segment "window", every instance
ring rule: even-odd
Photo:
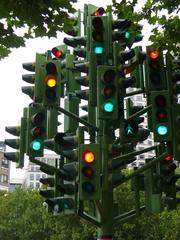
[[[31,188],[34,188],[34,182],[30,182],[29,185]]]
[[[38,182],[36,182],[36,188],[39,188],[40,187],[40,183]]]
[[[1,175],[0,176],[0,182],[4,183],[8,183],[8,176],[3,174]]]
[[[30,180],[34,180],[34,174],[30,174]]]
[[[36,174],[36,180],[40,181],[39,180],[40,178],[40,174]]]
[[[3,168],[8,168],[9,164],[8,160],[6,159],[2,159],[1,166]]]
[[[36,166],[36,171],[40,171],[40,166]]]

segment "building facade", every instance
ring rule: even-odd
[[[47,176],[48,175],[44,173],[40,170],[40,166],[35,164],[31,162],[29,162],[26,173],[25,174],[25,178],[23,183],[23,187],[26,188],[34,188],[32,189],[40,188],[42,184],[39,182],[40,178],[46,178]],[[55,166],[55,161],[59,159],[59,156],[55,154],[46,154],[42,157],[36,158],[38,160],[53,166]]]
[[[8,191],[9,187],[10,171],[10,162],[6,159],[4,157],[4,153],[6,149],[4,142],[0,142],[0,190]]]

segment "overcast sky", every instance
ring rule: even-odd
[[[60,33],[57,38],[53,38],[49,39],[45,37],[43,38],[39,38],[26,41],[26,47],[22,47],[17,49],[14,49],[12,53],[6,58],[0,61],[1,86],[0,89],[0,107],[1,111],[0,126],[0,141],[4,141],[5,138],[10,138],[13,136],[5,132],[5,126],[14,126],[18,125],[20,119],[23,113],[23,108],[28,106],[31,101],[29,97],[21,92],[21,86],[29,85],[22,80],[22,73],[29,73],[22,69],[22,63],[29,62],[35,62],[35,56],[36,52],[43,53],[48,50],[52,49],[53,47],[64,43],[62,40],[65,35]],[[80,0],[76,5],[77,10],[79,7],[82,11],[85,3],[90,3],[95,5],[99,7],[101,6],[105,6],[113,2],[109,0],[104,0],[98,1],[94,0],[88,1],[90,0]],[[17,177],[21,176],[20,172],[13,170],[11,173],[11,178]]]

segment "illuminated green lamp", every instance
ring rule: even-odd
[[[126,40],[130,39],[131,35],[130,32],[126,31],[125,34],[125,39],[128,39]]]
[[[106,101],[103,105],[103,110],[108,113],[110,113],[114,111],[115,107],[112,101]]]
[[[157,133],[161,136],[163,136],[167,134],[168,132],[168,127],[164,124],[159,124],[156,129]]]
[[[96,46],[94,49],[94,53],[97,54],[102,54],[103,52],[103,47],[101,46]]]
[[[34,140],[31,144],[32,149],[35,151],[39,151],[40,150],[42,146],[42,142],[39,140]]]

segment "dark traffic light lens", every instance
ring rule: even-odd
[[[56,93],[55,89],[49,88],[47,88],[45,92],[46,96],[48,99],[48,100],[53,101],[57,100],[56,99]]]
[[[48,74],[51,74],[56,75],[57,69],[56,70],[56,65],[54,63],[50,62],[46,64],[46,70]]]
[[[103,88],[104,95],[106,98],[110,98],[114,93],[116,90],[114,85],[107,85],[109,86],[105,86],[104,90]]]
[[[163,107],[161,108],[166,107],[167,104],[166,99],[163,95],[159,95],[155,98],[155,102],[158,107]]]
[[[99,17],[95,17],[94,19],[93,17],[92,24],[95,29],[102,29],[103,27],[103,22],[101,18]]]
[[[157,119],[161,121],[167,118],[167,114],[166,110],[159,110],[158,112],[157,110],[156,117]]]
[[[86,166],[82,168],[82,172],[85,176],[89,178],[93,178],[94,176],[94,171],[91,167],[87,166]]]
[[[33,116],[32,121],[35,125],[39,126],[44,122],[45,118],[45,114],[42,112],[38,112],[40,113],[37,113]]]
[[[111,69],[109,70],[107,70],[104,75],[104,78],[103,79],[105,83],[110,83],[114,80],[115,76],[115,71]]]
[[[32,136],[36,137],[41,136],[42,136],[45,131],[46,130],[42,127],[37,127],[33,128],[31,132]]]
[[[95,30],[92,32],[92,36],[95,41],[99,42],[103,42],[103,32],[101,31]]]
[[[93,184],[89,182],[84,182],[82,185],[82,189],[86,192],[90,194],[94,192],[95,190],[95,188]]]

